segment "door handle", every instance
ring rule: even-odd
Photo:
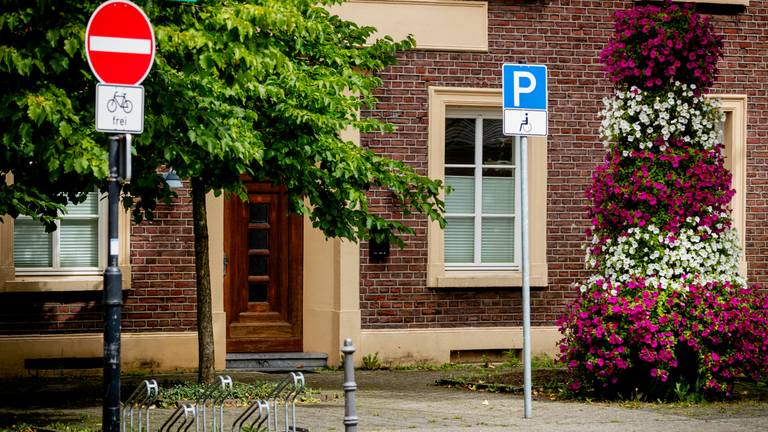
[[[225,277],[227,273],[228,263],[228,258],[226,254],[224,254],[223,259],[223,274]]]

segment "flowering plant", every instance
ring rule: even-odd
[[[623,152],[616,150],[608,153],[603,164],[599,165],[593,174],[593,184],[585,194],[593,203],[588,212],[593,224],[593,230],[604,231],[609,235],[619,235],[634,226],[654,225],[674,233],[685,225],[687,218],[697,218],[695,223],[707,226],[715,232],[720,232],[731,227],[728,207],[735,192],[730,186],[731,175],[726,168],[720,145],[711,150],[692,148],[677,138],[663,144],[668,148],[665,153],[631,150],[628,157],[622,157]]]
[[[669,81],[678,81],[696,85],[698,89],[705,90],[711,86],[717,73],[716,62],[721,55],[722,39],[714,31],[707,17],[703,17],[692,11],[689,5],[678,6],[670,3],[663,6],[648,5],[617,12],[615,16],[614,34],[601,54],[601,59],[605,64],[605,69],[613,82],[646,89],[663,88]]]
[[[671,397],[676,383],[691,382],[693,389],[709,394],[731,394],[734,377],[742,375],[757,381],[768,368],[768,297],[756,290],[735,287],[726,282],[686,282],[685,290],[671,291],[648,290],[642,277],[617,284],[598,279],[557,323],[566,336],[561,346],[561,359],[578,377],[569,385],[572,391],[596,390],[604,394],[625,394],[638,389],[658,397]]]
[[[714,81],[721,42],[707,21],[688,9],[668,3],[664,6],[642,6],[617,14],[616,33],[602,54],[617,89],[612,98],[606,98],[601,131],[607,152],[604,162],[595,169],[592,186],[588,189],[591,244],[585,245],[587,267],[594,274],[578,286],[578,299],[558,322],[562,333],[561,358],[575,374],[572,390],[591,390],[610,395],[640,391],[652,397],[669,397],[675,385],[712,394],[728,394],[737,375],[755,378],[768,373],[768,297],[749,287],[744,277],[738,274],[740,250],[730,215],[731,176],[726,167],[718,132],[723,119],[716,103],[700,94]]]
[[[648,289],[665,289],[685,290],[691,282],[702,283],[717,282],[745,286],[746,282],[744,278],[738,275],[738,259],[740,252],[735,232],[730,230],[718,235],[705,225],[680,230],[674,235],[668,233],[664,234],[653,225],[642,228],[638,227],[631,228],[624,234],[615,239],[594,237],[592,246],[587,248],[587,268],[600,272],[591,277],[580,288],[581,292],[586,292],[589,286],[619,286],[639,277],[643,279]],[[610,282],[610,285],[596,283],[601,280]],[[709,241],[700,241],[709,236],[714,237]],[[614,288],[612,295],[619,295]],[[689,224],[695,220],[688,220]]]
[[[628,157],[630,149],[650,149],[656,144],[661,152],[667,151],[667,141],[674,136],[686,143],[691,143],[695,138],[704,149],[712,149],[719,140],[719,126],[724,119],[717,100],[695,94],[696,86],[674,82],[672,86],[664,92],[658,91],[651,92],[633,86],[627,91],[617,91],[612,98],[604,98],[604,108],[599,115],[603,118],[600,131],[606,148],[622,145],[624,152],[621,156]]]

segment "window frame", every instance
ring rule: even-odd
[[[2,215],[0,226],[0,293],[5,292],[82,291],[94,291],[103,290],[103,267],[99,270],[95,271],[72,273],[62,272],[29,274],[15,271],[13,252],[14,228],[14,219],[8,215]],[[131,289],[130,242],[130,231],[131,225],[130,216],[127,211],[118,211],[118,231],[119,247],[118,263],[122,276],[122,290]],[[5,177],[8,184],[13,184],[13,176],[11,172]],[[101,244],[102,250],[99,255],[106,255],[106,244]],[[107,214],[104,212],[102,223],[107,223]]]
[[[497,120],[502,120],[502,114],[500,110],[479,108],[472,109],[447,107],[445,118],[475,119],[474,159],[472,164],[452,164],[444,163],[444,169],[451,168],[471,168],[473,172],[474,194],[473,212],[451,214],[446,211],[445,218],[456,217],[472,218],[474,230],[473,243],[473,251],[474,263],[445,263],[446,271],[500,270],[499,271],[519,270],[521,253],[520,201],[521,193],[520,168],[520,137],[508,137],[515,140],[514,149],[516,165],[485,165],[482,160],[483,140],[483,123],[486,119]],[[513,236],[514,240],[513,259],[511,263],[482,263],[482,225],[485,217],[497,218],[514,218],[514,229]],[[514,182],[514,212],[511,216],[498,214],[483,213],[483,172],[485,168],[494,168],[512,170]]]
[[[732,175],[731,186],[736,192],[731,201],[731,211],[733,223],[742,252],[739,258],[739,271],[741,275],[746,277],[748,268],[746,258],[746,198],[747,192],[746,171],[747,159],[746,150],[747,128],[747,95],[741,94],[711,94],[707,96],[720,101],[720,109],[726,116],[723,130],[725,165]]]
[[[445,180],[445,121],[447,112],[455,110],[481,110],[498,109],[501,116],[502,108],[502,89],[451,87],[429,87],[429,109],[428,172],[429,178]],[[530,286],[548,286],[548,273],[546,252],[547,186],[547,137],[530,137],[528,149],[529,219],[530,265]],[[444,232],[435,221],[428,224],[428,251],[427,286],[433,288],[479,288],[522,287],[522,272],[518,269],[447,269],[444,261]]]
[[[51,275],[98,275],[102,274],[106,266],[106,251],[105,247],[107,240],[107,202],[106,195],[96,191],[98,202],[98,213],[95,215],[77,215],[65,214],[61,216],[61,219],[56,221],[57,229],[51,233],[51,255],[52,267],[19,267],[14,265],[15,273],[20,276]],[[91,220],[96,218],[98,231],[97,238],[97,250],[98,264],[94,267],[62,267],[60,260],[60,248],[61,220]],[[17,219],[31,220],[32,218],[28,216],[20,215]]]

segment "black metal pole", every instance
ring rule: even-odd
[[[118,266],[118,253],[119,249],[118,230],[118,220],[120,185],[118,180],[119,152],[119,142],[120,136],[110,136],[109,141],[108,214],[108,265],[104,273],[104,353],[103,376],[104,390],[103,405],[102,430],[106,432],[119,432],[120,428],[120,340],[122,305],[121,272]]]

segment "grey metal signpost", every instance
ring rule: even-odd
[[[547,69],[544,65],[504,64],[502,68],[503,98],[503,134],[514,136],[521,136],[520,143],[521,211],[521,251],[523,330],[524,398],[524,418],[532,418],[531,336],[530,331],[530,263],[528,210],[528,136],[546,136],[548,127],[547,98]]]
[[[104,388],[102,430],[110,432],[118,432],[120,428],[120,387],[122,288],[122,276],[118,263],[119,246],[118,227],[120,182],[130,182],[131,162],[131,133],[140,134],[143,130],[144,88],[139,86],[151,69],[155,54],[155,41],[153,29],[146,15],[138,6],[127,0],[112,0],[102,3],[92,14],[85,30],[85,54],[92,72],[100,82],[96,89],[96,131],[119,134],[109,136],[108,214],[108,265],[104,272],[104,357],[103,372]],[[129,63],[134,67],[125,67]]]

